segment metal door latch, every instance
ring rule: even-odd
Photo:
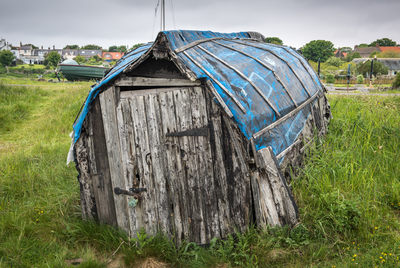
[[[128,190],[122,189],[118,187],[115,187],[114,189],[114,193],[117,195],[124,194],[122,195],[136,196],[142,192],[147,192],[147,188],[131,188]]]

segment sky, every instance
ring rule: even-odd
[[[362,43],[369,43],[379,38],[388,37],[400,43],[400,0],[281,0],[231,0],[227,1],[205,0],[166,0],[166,30],[184,29],[189,30],[208,30],[222,32],[255,31],[267,36],[276,36],[282,39],[284,44],[298,48],[313,40],[321,39],[333,42],[336,47],[352,46]],[[144,43],[154,40],[160,28],[160,15],[155,13],[158,0],[33,0],[0,0],[0,36],[14,45],[21,43],[31,43],[37,46],[61,48],[68,44],[96,44],[106,48],[112,45],[126,45],[131,46],[137,43]]]

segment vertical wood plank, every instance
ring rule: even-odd
[[[156,209],[156,199],[155,188],[152,176],[152,168],[151,170],[152,161],[150,148],[148,134],[146,113],[145,106],[145,101],[143,96],[136,96],[130,99],[131,112],[133,120],[135,141],[136,153],[140,178],[140,187],[147,188],[147,192],[142,192],[142,200],[137,204],[142,213],[142,220],[145,231],[150,234],[156,234],[158,227],[158,217]]]
[[[160,137],[160,126],[162,129],[160,111],[158,99],[156,94],[150,94],[145,97],[147,124],[151,157],[151,165],[154,184],[155,196],[156,198],[155,209],[158,215],[158,223],[159,227],[164,233],[168,235],[170,234],[168,193],[166,187],[166,171],[164,167],[164,154],[163,137]]]
[[[101,223],[109,224],[115,226],[117,226],[116,214],[115,209],[112,184],[111,183],[110,171],[109,167],[107,151],[105,139],[103,121],[101,111],[100,102],[98,97],[94,102],[91,114],[90,115],[91,134],[93,138],[93,143],[91,149],[92,150],[95,164],[92,166],[95,166],[92,171],[92,182],[95,196],[98,218]]]
[[[165,147],[166,167],[166,171],[168,175],[167,184],[169,199],[170,204],[172,208],[171,215],[171,232],[175,239],[176,244],[180,245],[184,237],[188,230],[183,230],[187,226],[183,223],[187,221],[186,210],[184,209],[185,205],[185,196],[181,188],[181,180],[186,180],[183,170],[180,155],[179,137],[165,137],[165,134],[177,131],[175,109],[173,92],[170,92],[159,93],[160,109],[162,121],[161,123],[165,139],[164,145]]]
[[[111,177],[112,188],[119,187],[123,189],[127,188],[124,177],[123,176],[121,152],[119,140],[119,135],[117,127],[116,105],[117,101],[115,94],[115,87],[109,87],[107,90],[100,94],[100,102],[104,128],[105,137]],[[130,231],[130,223],[128,215],[128,205],[126,195],[118,195],[114,194],[114,199],[117,222],[119,227],[129,233]]]

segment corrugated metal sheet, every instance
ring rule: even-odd
[[[254,137],[257,150],[271,145],[277,155],[293,143],[303,129],[305,121],[311,111],[307,105],[293,116],[283,122],[273,129],[266,132],[261,132],[264,128],[283,117],[314,96],[322,92],[323,88],[317,76],[305,59],[292,49],[287,47],[268,44],[262,41],[262,35],[255,33],[245,32],[226,34],[203,31],[168,31],[160,33],[159,38],[163,35],[167,38],[169,47],[177,56],[178,60],[198,78],[204,78],[210,81],[231,112],[240,129],[248,139]],[[88,111],[90,103],[96,96],[100,88],[116,77],[121,71],[135,62],[140,55],[150,48],[150,43],[125,56],[110,72],[101,82],[92,89],[77,123],[74,125],[75,141],[79,138],[81,125]]]

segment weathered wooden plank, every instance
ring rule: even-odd
[[[115,92],[117,88],[111,87],[107,89],[107,90],[100,94],[100,102],[102,115],[104,126],[104,131],[110,170],[112,186],[113,189],[117,187],[124,189],[127,188],[123,175],[122,167],[121,150],[119,142],[119,135],[117,127],[116,105],[117,101]],[[113,194],[117,221],[119,227],[129,233],[130,229],[130,225],[129,218],[127,213],[128,205],[126,196]]]
[[[218,212],[217,214],[218,218],[218,227],[217,231],[219,231],[220,237],[226,237],[233,229],[230,223],[230,214],[227,189],[228,187],[227,178],[227,174],[224,160],[225,150],[222,140],[223,131],[222,130],[222,117],[220,108],[217,105],[210,97],[207,101],[210,124],[210,142],[213,161],[214,183],[213,182],[214,187],[213,191],[215,195],[215,201]]]
[[[267,192],[261,196],[260,194],[260,200],[266,200],[272,197],[274,201],[279,218],[280,225],[288,224],[289,225],[295,225],[298,221],[297,208],[290,190],[286,183],[285,179],[280,172],[279,166],[276,159],[271,147],[270,147],[259,150],[257,153],[260,160],[259,162],[260,164],[260,172],[266,172],[268,176],[268,181],[271,188],[272,196]],[[265,176],[261,176],[260,179],[261,179]]]
[[[158,214],[158,225],[161,231],[162,231],[168,235],[170,234],[169,206],[168,195],[166,187],[166,170],[164,167],[164,153],[163,138],[160,134],[160,126],[162,129],[160,110],[157,95],[154,94],[145,96],[145,100],[148,132],[151,157],[153,179],[155,190],[155,195],[156,199],[155,208]]]
[[[138,204],[139,208],[142,212],[142,218],[143,226],[147,233],[152,234],[156,234],[158,227],[158,221],[156,207],[156,196],[154,182],[152,176],[152,167],[151,169],[152,161],[150,147],[148,135],[147,122],[144,97],[142,96],[138,96],[130,100],[131,111],[134,125],[134,131],[136,152],[136,156],[138,160],[138,165],[140,177],[140,187],[147,188],[147,192],[142,193],[142,198]]]
[[[204,244],[212,239],[212,227],[213,219],[212,217],[214,209],[211,203],[212,199],[210,191],[211,183],[213,180],[213,172],[210,163],[212,162],[209,147],[209,140],[208,136],[199,136],[194,138],[195,144],[195,154],[197,158],[197,198],[200,205],[202,221],[201,224],[201,243]],[[208,130],[208,122],[205,97],[202,87],[195,87],[189,91],[192,116],[192,125],[194,129],[205,128]]]
[[[225,153],[230,155],[225,159],[227,171],[228,187],[228,200],[230,204],[230,208],[232,217],[232,221],[238,230],[243,231],[249,226],[250,216],[250,210],[249,208],[251,203],[250,184],[250,178],[247,161],[245,159],[244,147],[242,149],[239,141],[242,141],[237,128],[229,118],[223,116],[223,126],[225,129],[225,133],[223,133]]]
[[[130,139],[133,138],[128,134],[129,128],[131,132],[133,131],[131,113],[129,103],[127,100],[121,99],[121,100],[117,108],[117,118],[118,124],[119,138],[121,150],[122,165],[123,171],[123,175],[125,182],[127,188],[124,190],[127,190],[134,187],[135,173],[135,164],[136,160],[134,156],[136,154],[131,151]],[[136,232],[140,229],[137,225],[137,218],[136,211],[135,207],[129,206],[129,204],[135,201],[133,196],[127,196],[128,203],[128,207],[126,213],[128,214],[130,222],[130,236],[135,238]]]
[[[183,229],[186,225],[182,223],[187,221],[187,217],[185,217],[185,210],[181,208],[185,206],[184,197],[180,184],[180,180],[185,180],[180,157],[180,150],[178,137],[173,137],[171,136],[166,138],[164,143],[166,160],[166,171],[168,175],[167,184],[170,206],[173,208],[170,210],[171,224],[171,234],[174,236],[176,244],[180,245],[184,236],[184,231]],[[162,120],[161,122],[163,133],[176,132],[175,107],[174,103],[173,92],[170,92],[159,93],[160,111]]]
[[[280,225],[279,217],[274,200],[273,199],[273,194],[268,181],[268,176],[265,171],[254,170],[251,174],[251,181],[253,192],[253,199],[256,217],[257,226],[264,227],[269,225],[276,226]]]
[[[196,81],[192,81],[188,79],[168,78],[157,78],[151,77],[153,78],[145,77],[130,77],[126,76],[118,79],[115,83],[116,86],[124,87],[128,86],[129,87],[139,86],[154,87],[166,87],[164,86],[173,87],[187,87],[200,86],[201,82],[197,80]]]
[[[201,224],[202,218],[201,213],[201,209],[193,209],[195,208],[199,208],[199,203],[195,192],[199,190],[196,188],[197,170],[197,164],[194,145],[194,137],[182,136],[184,137],[179,137],[179,141],[181,150],[181,160],[183,164],[186,177],[186,180],[182,183],[181,187],[184,188],[183,192],[186,196],[187,205],[186,206],[188,214],[188,222],[185,223],[188,227],[189,232],[188,237],[190,241],[194,241],[197,243],[201,243]],[[184,131],[193,128],[192,123],[192,116],[190,104],[190,98],[187,91],[182,89],[174,91],[174,97],[177,121],[177,131]]]
[[[91,179],[89,168],[88,152],[87,133],[83,130],[81,136],[75,144],[75,157],[78,164],[79,173],[78,175],[78,179],[80,186],[80,203],[82,211],[82,215],[83,219],[98,219],[96,206]]]
[[[89,149],[93,155],[91,156],[93,163],[91,169],[93,190],[95,196],[98,218],[101,223],[109,224],[117,227],[117,222],[114,201],[108,158],[102,117],[100,103],[98,97],[94,102],[90,116],[90,124],[91,128],[90,133],[92,137],[92,143]]]

